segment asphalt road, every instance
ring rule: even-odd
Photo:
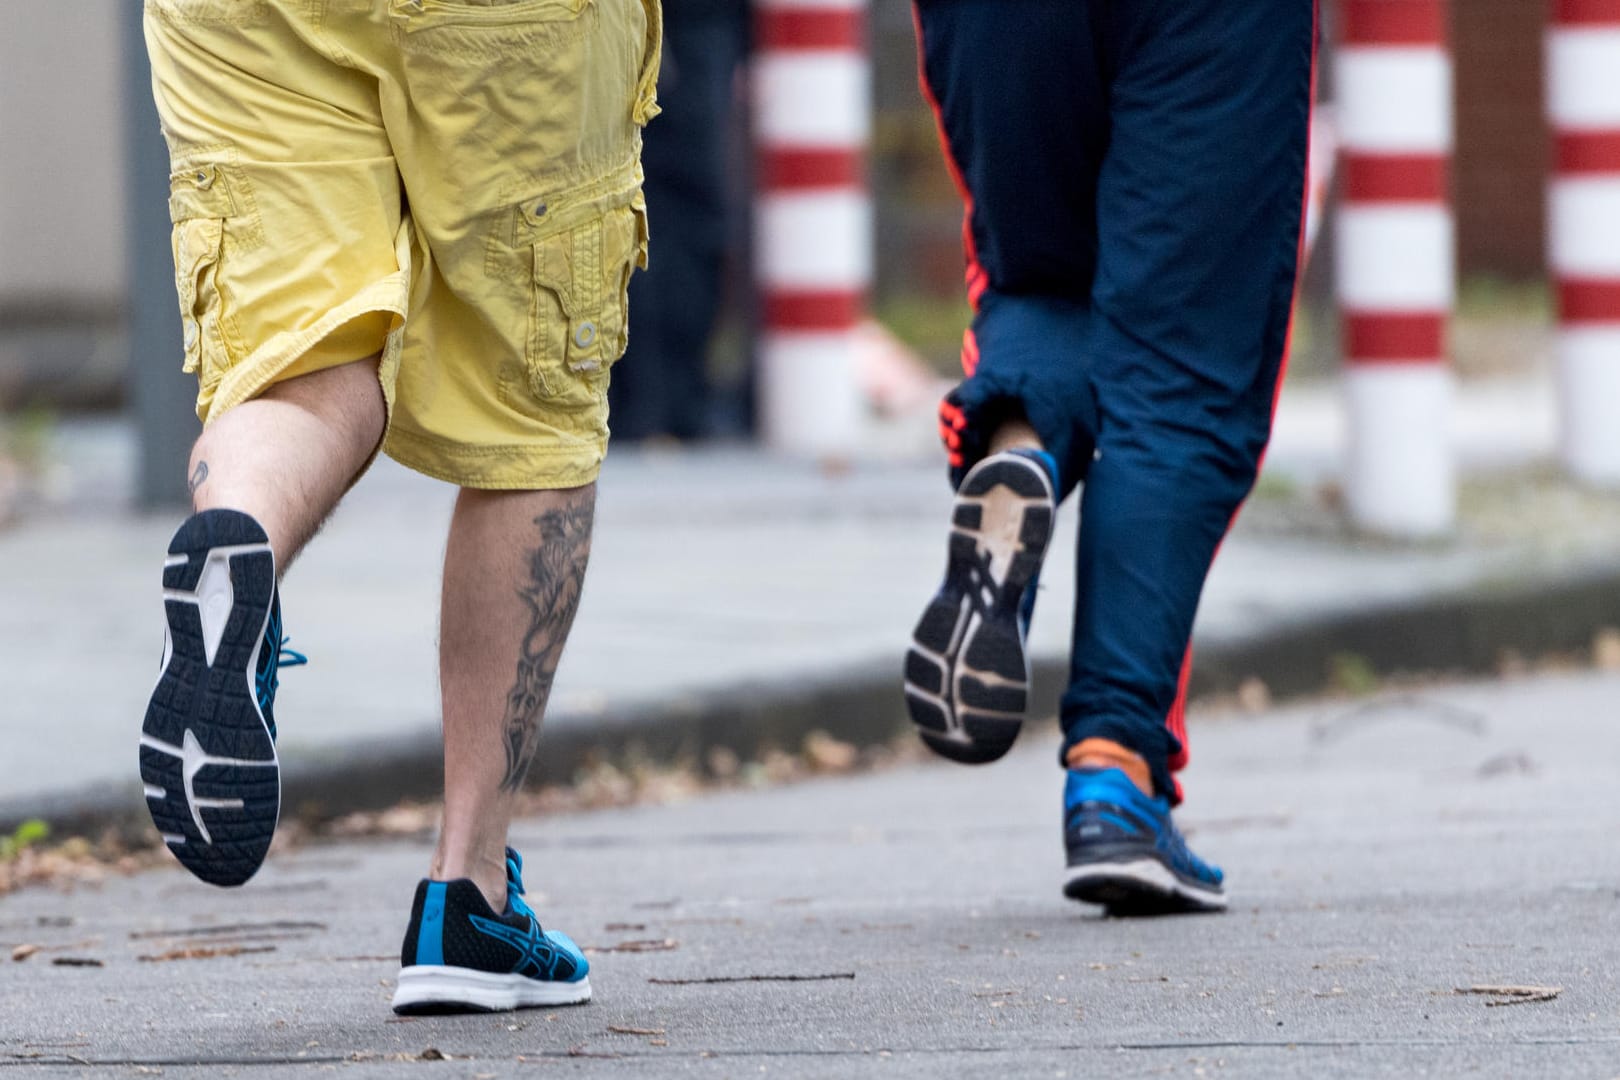
[[[1185,821],[1199,850],[1227,867],[1236,901],[1226,916],[1112,921],[1060,897],[1059,782],[1050,732],[1038,724],[1011,758],[989,769],[926,765],[652,807],[522,822],[517,833],[542,918],[592,948],[597,1001],[584,1007],[493,1016],[396,1020],[386,1008],[410,891],[429,854],[424,841],[315,845],[279,857],[244,891],[216,892],[175,871],[157,871],[67,895],[36,889],[0,901],[0,1080],[77,1076],[419,1076],[978,1077],[1428,1075],[1614,1077],[1620,1074],[1620,763],[1620,675],[1579,674],[1430,689],[1354,702],[1327,702],[1256,717],[1211,717],[1196,726]],[[1461,989],[1502,985],[1558,988],[1555,997],[1505,1004]],[[20,942],[44,947],[23,963],[3,959]],[[431,1048],[451,1060],[402,1064]],[[57,966],[78,957],[102,966]]]

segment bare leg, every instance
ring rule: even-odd
[[[378,355],[367,359],[308,374],[272,386],[262,396],[231,409],[207,427],[192,450],[190,469],[192,498],[195,510],[226,508],[247,512],[261,523],[269,537],[279,573],[285,570],[358,476],[383,436],[386,412],[377,372]]]
[[[503,910],[506,895],[505,844],[514,802],[536,749],[540,724],[558,664],[578,603],[589,554],[595,499],[595,485],[560,491],[503,492],[463,489],[456,505],[447,546],[442,601],[440,660],[445,746],[445,806],[443,827],[430,874],[436,881],[471,877],[497,912]]]
[[[1035,430],[1025,419],[1003,421],[991,438],[989,449],[991,454],[1014,449],[1040,449],[1044,448]]]

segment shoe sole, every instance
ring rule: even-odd
[[[265,533],[250,516],[233,511],[206,511],[187,520],[172,539],[163,572],[163,595],[167,625],[162,668],[142,725],[139,760],[148,808],[157,831],[182,864],[200,879],[219,886],[237,886],[252,878],[267,854],[279,815],[280,781],[276,747],[257,704],[255,673],[275,590],[274,559]]]
[[[1104,906],[1110,915],[1124,917],[1225,911],[1228,905],[1226,894],[1189,885],[1155,858],[1142,858],[1118,863],[1091,863],[1068,869],[1064,885],[1064,894],[1071,899]]]
[[[974,466],[960,486],[954,503],[946,579],[918,622],[905,663],[905,694],[908,710],[923,742],[941,756],[961,763],[980,764],[997,760],[1010,749],[1020,730],[1028,699],[1030,671],[1018,618],[1025,590],[1040,570],[1051,536],[1056,511],[1051,480],[1038,463],[1016,455],[996,455]]]
[[[545,1007],[581,1004],[590,1001],[592,994],[588,976],[574,983],[544,982],[516,974],[501,974],[443,965],[421,965],[401,968],[392,1002],[393,1011],[402,1015],[469,1012],[498,1012],[530,1007]]]

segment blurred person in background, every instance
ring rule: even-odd
[[[446,549],[439,639],[445,758],[445,807],[438,845],[410,910],[393,1007],[402,1012],[571,1004],[590,998],[587,961],[566,935],[544,930],[523,897],[522,860],[505,840],[582,587],[592,534],[596,479],[607,446],[607,371],[625,347],[627,281],[647,255],[639,159],[642,126],[654,115],[660,24],[657,0],[598,0],[588,6],[438,2],[307,5],[298,0],[147,0],[145,26],[157,102],[172,161],[170,206],[186,368],[199,378],[198,412],[205,424],[188,466],[195,513],[178,528],[162,566],[166,637],[161,673],[141,725],[140,769],[153,821],[178,860],[206,882],[238,886],[259,870],[278,820],[280,792],[273,705],[280,665],[303,660],[284,648],[278,579],[381,448],[410,468],[460,486]],[[404,904],[377,917],[405,920]]]
[[[907,706],[926,744],[949,759],[978,764],[1002,757],[1018,733],[1028,697],[1027,629],[1058,503],[1082,484],[1070,681],[1061,703],[1065,894],[1124,915],[1224,909],[1223,872],[1192,854],[1171,819],[1182,792],[1173,774],[1187,762],[1184,704],[1193,618],[1213,555],[1259,470],[1283,369],[1299,259],[1316,36],[1314,0],[916,0],[922,87],[937,111],[948,164],[966,198],[967,285],[976,313],[963,350],[967,377],[940,406],[955,495],[945,581],[919,620],[905,664]]]
[[[728,164],[736,100],[736,76],[747,55],[749,26],[749,0],[670,0],[665,8],[664,50],[659,83],[660,121],[647,132],[643,153],[646,199],[659,223],[659,259],[631,284],[629,347],[609,390],[613,435],[617,440],[699,440],[715,434],[707,352],[721,301],[732,195]]]

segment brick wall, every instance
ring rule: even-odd
[[[1538,278],[1544,273],[1544,188],[1548,141],[1544,120],[1543,33],[1547,5],[1538,0],[1452,0],[1457,85],[1457,127],[1456,194],[1459,258],[1463,275],[1484,274],[1513,278]]]

